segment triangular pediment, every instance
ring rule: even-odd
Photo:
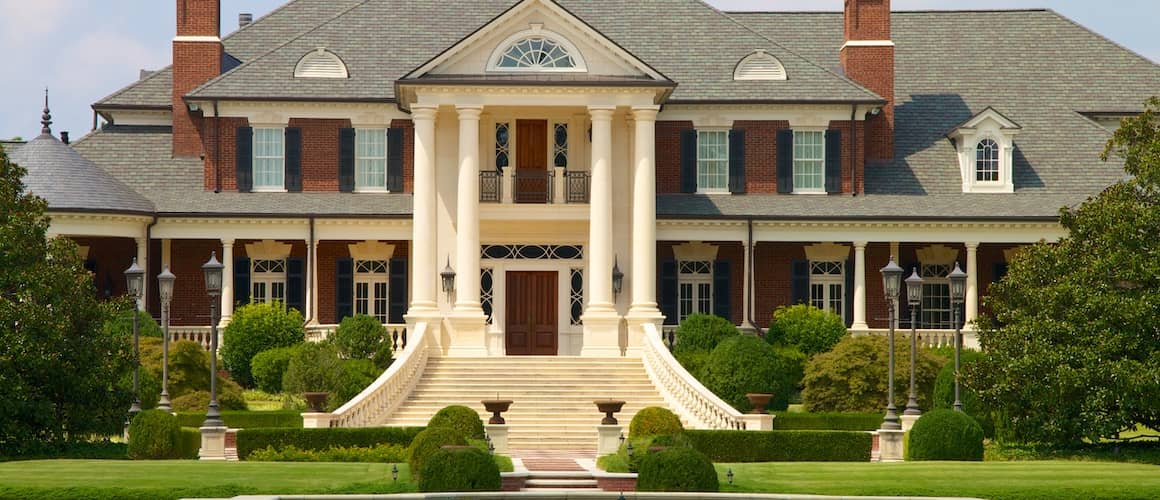
[[[570,75],[579,80],[599,79],[603,77],[668,82],[669,79],[552,0],[523,0],[406,76],[403,80],[454,76],[491,77],[529,76],[539,74],[550,74],[567,79]]]

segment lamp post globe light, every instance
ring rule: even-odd
[[[210,379],[211,385],[209,406],[203,427],[223,427],[224,423],[221,419],[217,397],[217,368],[217,355],[218,339],[217,328],[219,307],[218,298],[221,293],[222,277],[224,266],[216,257],[216,252],[212,252],[210,259],[202,266],[207,294],[210,298],[210,307],[211,311],[210,318],[211,325],[210,350]]]
[[[170,340],[169,332],[170,320],[170,307],[176,278],[166,265],[157,278],[162,317],[163,337],[163,366],[162,389],[158,409],[168,412],[172,410],[168,387],[168,352]]]
[[[132,313],[132,326],[134,357],[133,390],[133,401],[129,410],[130,419],[142,410],[140,402],[139,385],[140,360],[139,353],[139,335],[138,312],[144,287],[144,271],[138,264],[135,256],[130,267],[123,272],[126,278],[128,294],[133,298]]]
[[[908,303],[910,307],[911,334],[910,341],[910,374],[908,401],[904,414],[916,416],[921,415],[916,396],[916,384],[915,379],[917,350],[916,333],[916,317],[917,309],[921,304],[923,292],[922,287],[923,281],[915,268],[910,276],[905,280]]]
[[[960,395],[960,359],[962,340],[960,308],[965,301],[965,287],[967,276],[956,262],[953,270],[948,276],[952,306],[953,321],[955,328],[954,386],[954,399],[953,408],[957,411],[963,411]]]
[[[901,426],[894,402],[894,389],[895,345],[894,341],[895,331],[895,314],[899,292],[901,285],[901,277],[904,271],[901,267],[896,264],[892,255],[888,264],[880,270],[883,277],[884,288],[888,311],[888,323],[889,327],[888,340],[888,389],[886,414],[882,426],[883,430],[900,430]]]

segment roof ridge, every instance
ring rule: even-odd
[[[891,10],[892,14],[935,13],[986,13],[1027,12],[1034,12],[1053,11],[1049,8],[1038,7],[1040,8],[1010,8],[1006,9],[1002,8],[978,9],[907,9]],[[721,12],[728,14],[823,14],[830,15],[843,14],[843,11],[829,10],[729,10]]]

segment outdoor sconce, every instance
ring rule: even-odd
[[[897,265],[892,256],[889,263],[880,271],[883,277],[885,295],[888,301],[891,302],[898,297],[901,286],[901,277],[904,271],[901,267]]]
[[[957,261],[953,270],[948,276],[948,278],[950,285],[950,294],[952,303],[960,303],[964,301],[965,295],[965,286],[967,277],[966,273],[962,271]]]
[[[130,267],[124,271],[126,279],[128,294],[132,296],[138,303],[141,299],[144,286],[144,278],[145,272],[138,264],[134,256]]]
[[[908,300],[908,304],[912,306],[917,306],[921,304],[922,296],[923,295],[922,290],[923,279],[918,274],[916,269],[912,270],[912,275],[905,280]]]
[[[456,274],[454,270],[450,265],[450,261],[448,256],[447,264],[444,270],[440,274],[442,281],[442,288],[450,301],[451,296],[455,291],[455,280]]]
[[[619,268],[617,259],[614,263],[614,267],[612,271],[612,285],[614,296],[618,297],[622,290],[624,277],[624,273]]]
[[[224,265],[216,258],[216,252],[211,253],[211,259],[202,266],[203,270],[207,294],[212,297],[216,297],[220,295],[222,287],[222,281]]]

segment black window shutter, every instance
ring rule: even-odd
[[[731,297],[732,290],[731,286],[730,265],[728,261],[719,261],[714,262],[713,275],[713,314],[726,319],[732,322]]]
[[[855,264],[853,258],[849,258],[845,263],[844,303],[844,309],[847,329],[852,326],[853,322],[854,283],[855,273]]]
[[[746,193],[745,153],[745,130],[735,129],[730,131],[729,136],[729,189],[731,193]]]
[[[288,308],[296,309],[304,314],[305,294],[304,265],[304,259],[300,258],[289,258],[287,261],[286,304]]]
[[[842,146],[841,131],[836,129],[831,129],[826,132],[825,137],[825,187],[827,193],[842,193],[842,159],[841,148]]]
[[[342,319],[353,315],[353,278],[354,264],[353,259],[346,258],[344,259],[337,259],[336,264],[336,323],[341,323]]]
[[[387,130],[387,189],[392,192],[403,192],[404,129],[399,128],[391,128]]]
[[[698,135],[696,129],[689,129],[681,131],[680,138],[680,150],[681,154],[680,177],[681,193],[697,193],[697,143]]]
[[[678,325],[678,286],[677,265],[675,261],[669,260],[661,263],[660,282],[660,292],[659,297],[661,313],[665,316],[665,324],[670,325]]]
[[[302,192],[302,171],[301,167],[302,153],[302,132],[300,128],[285,128],[285,180],[284,178],[285,189],[289,192]]]
[[[234,302],[235,306],[249,305],[251,288],[250,283],[250,259],[245,257],[235,258],[234,265]]]
[[[791,300],[792,304],[810,304],[810,294],[809,277],[810,273],[809,266],[809,262],[805,260],[796,260],[791,263]]]
[[[779,193],[787,194],[793,192],[793,160],[794,156],[793,149],[794,135],[791,129],[778,130],[777,137],[777,188]]]
[[[339,163],[338,167],[339,177],[339,188],[340,192],[353,192],[355,188],[355,174],[356,152],[355,148],[356,130],[353,128],[342,128],[339,132]]]
[[[408,291],[407,274],[407,259],[403,258],[395,258],[390,261],[389,278],[389,309],[388,322],[394,324],[401,324],[405,323],[404,316],[406,312],[408,304],[407,289]]]
[[[252,178],[253,152],[253,129],[250,127],[238,127],[236,134],[236,181],[238,192],[251,192],[253,183]]]

